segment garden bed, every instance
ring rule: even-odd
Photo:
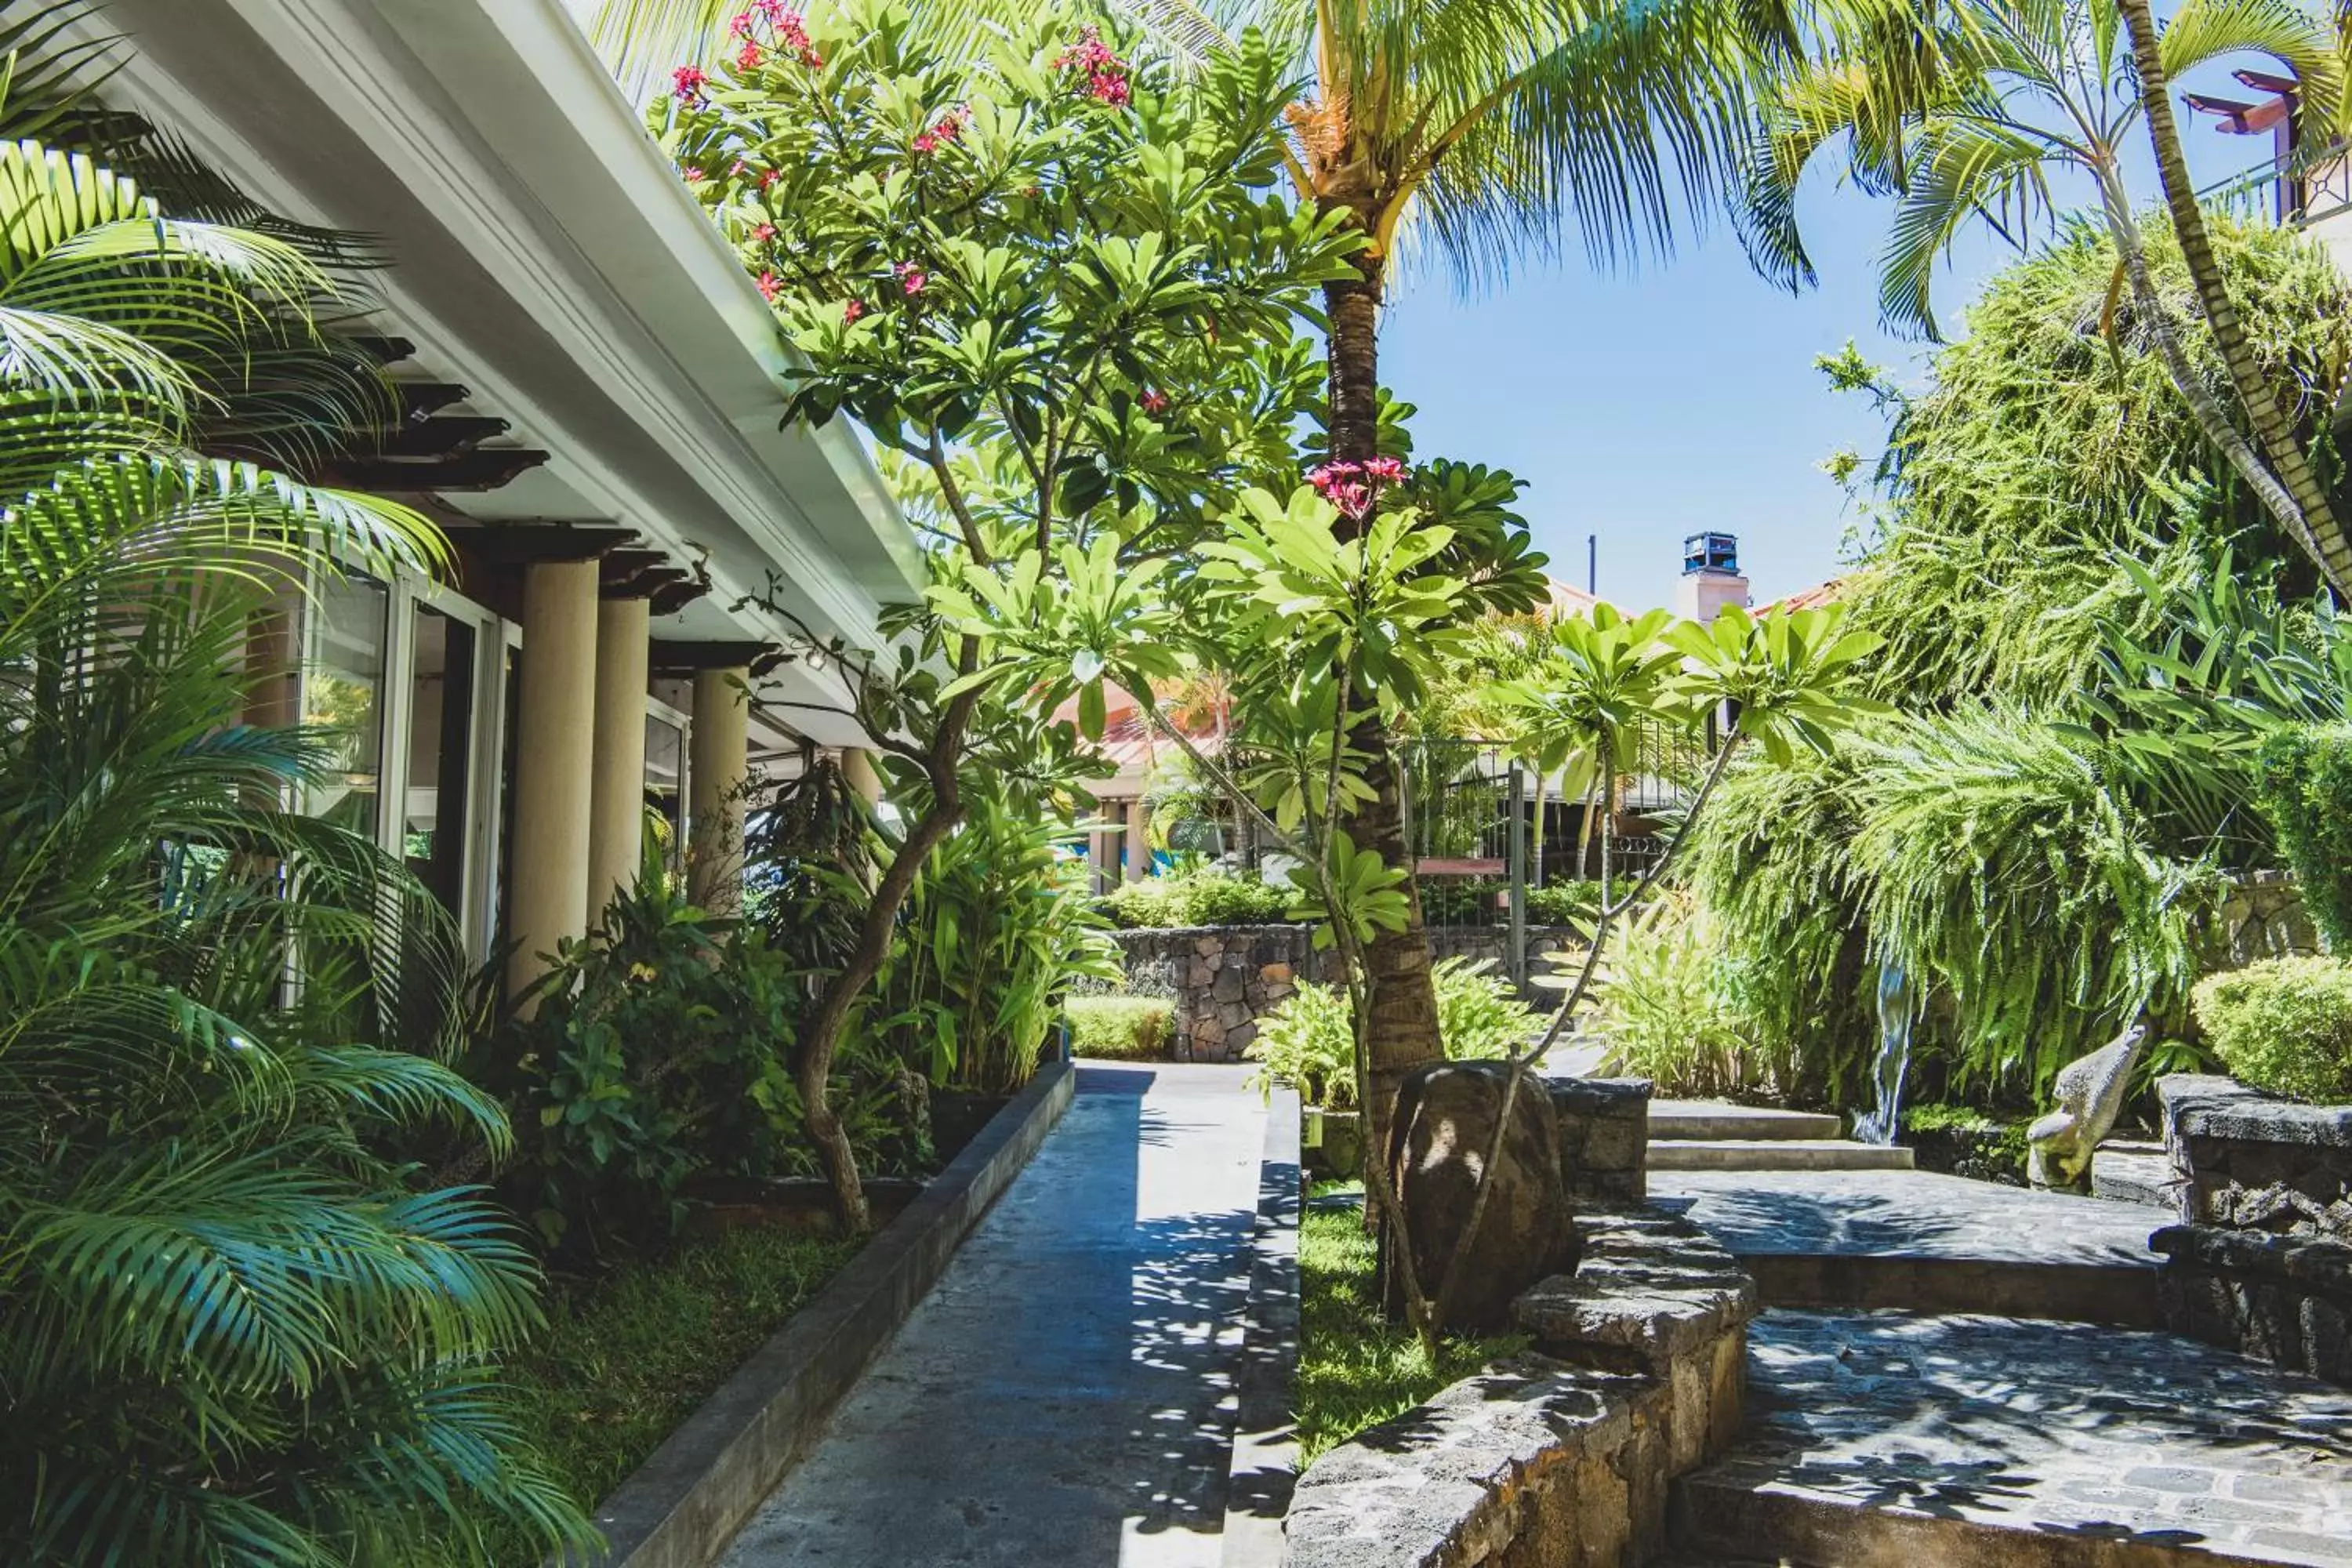
[[[1324,1451],[1370,1427],[1405,1413],[1492,1361],[1517,1354],[1529,1342],[1523,1335],[1448,1339],[1433,1363],[1406,1325],[1390,1321],[1380,1308],[1373,1243],[1362,1228],[1360,1182],[1318,1185],[1302,1219],[1300,1237],[1301,1337],[1297,1394],[1298,1458],[1302,1469]]]
[[[543,1456],[553,1479],[576,1498],[595,1499],[611,1491],[659,1446],[666,1436],[858,1252],[860,1243],[801,1235],[775,1226],[742,1225],[688,1237],[663,1258],[631,1261],[600,1277],[555,1280],[547,1293],[548,1321],[527,1352],[505,1367],[515,1417],[527,1442]],[[534,1558],[529,1540],[513,1531],[492,1540],[491,1561],[524,1563]]]

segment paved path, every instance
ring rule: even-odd
[[[836,1412],[822,1439],[736,1539],[723,1568],[913,1568],[932,1563],[991,1568],[1205,1568],[1218,1562],[1233,1420],[1232,1378],[1247,1287],[1265,1111],[1238,1066],[1081,1066],[1076,1100],[1034,1159],[962,1247],[944,1277]]]
[[[1837,1542],[1836,1561],[1854,1563],[2149,1563],[2209,1554],[2277,1563],[2352,1565],[2352,1393],[2172,1335],[1983,1316],[1839,1315],[1773,1310],[1752,1323],[1749,1427],[1729,1458],[1686,1481],[1685,1498],[1702,1530],[1816,1562],[1806,1548]],[[2079,1552],[2054,1551],[2063,1538],[2076,1538]]]

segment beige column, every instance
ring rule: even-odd
[[[598,569],[596,562],[534,562],[525,572],[523,637],[517,720],[509,937],[516,945],[507,975],[510,994],[544,973],[558,940],[582,938],[588,929],[589,852],[596,650]]]
[[[599,925],[615,893],[635,887],[642,858],[649,607],[645,598],[618,598],[602,601],[598,606],[588,868],[588,904],[591,925]]]
[[[740,903],[744,808],[743,787],[748,776],[748,694],[744,667],[697,671],[693,685],[693,718],[690,753],[690,812],[689,891],[695,902],[716,913],[734,914]]]
[[[1139,881],[1145,878],[1150,866],[1150,851],[1149,842],[1147,804],[1139,795],[1129,803],[1127,812],[1126,880]]]
[[[883,797],[883,784],[871,752],[864,749],[845,747],[839,752],[839,763],[845,783],[870,806],[878,805]]]

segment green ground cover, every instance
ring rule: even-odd
[[[1433,1363],[1405,1323],[1389,1321],[1379,1309],[1373,1247],[1356,1208],[1308,1208],[1300,1225],[1301,1342],[1297,1389],[1299,1461],[1302,1468],[1328,1448],[1412,1408],[1491,1360],[1520,1352],[1528,1343],[1523,1336],[1446,1339]],[[1318,1184],[1318,1196],[1360,1191],[1360,1183]]]
[[[763,1227],[743,1227],[684,1240],[660,1259],[631,1263],[592,1279],[555,1280],[547,1291],[548,1325],[506,1369],[514,1419],[558,1482],[588,1505],[610,1493],[701,1403],[856,1253],[857,1243],[799,1237]],[[499,1542],[494,1561],[536,1561],[528,1542]]]

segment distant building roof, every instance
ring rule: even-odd
[[[1848,580],[1842,576],[1830,579],[1819,584],[1785,595],[1773,603],[1780,607],[1793,610],[1822,607],[1841,600]]]

